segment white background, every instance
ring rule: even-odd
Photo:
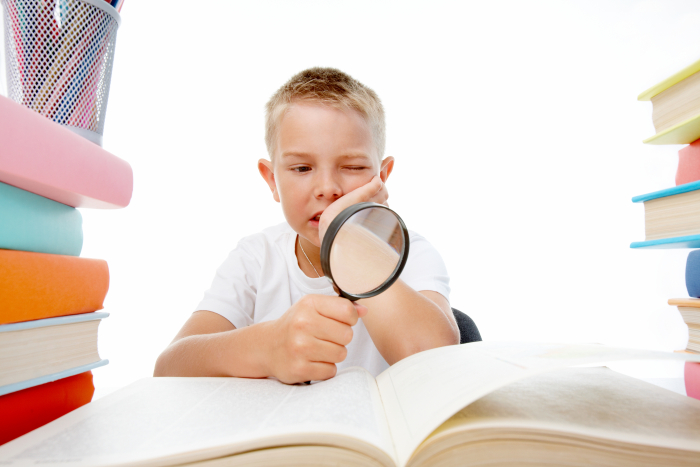
[[[673,186],[679,146],[648,146],[640,142],[653,134],[650,103],[635,100],[639,93],[700,58],[700,3],[693,1],[424,1],[280,1],[156,2],[127,0],[122,11],[103,147],[131,164],[135,173],[132,203],[124,210],[83,210],[85,240],[82,256],[107,259],[112,277],[104,309],[112,314],[99,328],[100,353],[111,365],[94,371],[98,391],[118,387],[152,374],[155,360],[195,308],[220,263],[241,238],[284,219],[256,168],[257,159],[267,156],[263,139],[264,103],[293,74],[313,65],[338,67],[377,91],[386,108],[388,136],[386,155],[397,158],[389,183],[390,203],[412,229],[426,236],[442,253],[452,280],[451,304],[473,317],[485,340],[591,342],[669,350],[685,348],[688,332],[668,298],[685,297],[684,270],[688,250],[631,250],[628,243],[644,239],[643,206],[630,203],[633,196]]]

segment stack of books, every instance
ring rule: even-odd
[[[644,203],[645,215],[645,241],[632,243],[631,248],[700,248],[700,60],[639,95],[638,100],[652,101],[653,107],[652,117],[656,134],[643,142],[651,144],[688,144],[678,152],[679,158],[674,187],[634,197],[631,201]],[[690,298],[669,299],[668,304],[677,306],[689,330],[689,339],[686,351],[700,354],[700,283],[700,251],[694,250],[689,255],[686,270],[686,283]],[[685,375],[687,395],[700,399],[700,363],[686,363]]]
[[[76,208],[121,208],[129,204],[134,179],[129,164],[50,120],[0,95],[0,287],[0,441],[0,445],[90,402],[94,391],[91,370],[108,363],[99,356],[97,345],[97,327],[109,313],[100,312],[110,283],[106,261],[79,257],[83,245],[82,216]]]
[[[689,144],[678,152],[679,157],[676,178],[676,186],[662,190],[634,197],[632,202],[644,202],[646,239],[642,242],[632,242],[631,248],[700,248],[700,187],[700,60],[644,92],[637,99],[651,101],[653,105],[653,121],[657,133],[643,142],[650,144]]]

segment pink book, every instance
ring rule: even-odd
[[[700,399],[700,363],[694,362],[685,362],[685,371],[684,371],[686,390],[687,396],[692,397],[696,399]]]
[[[676,177],[676,185],[680,185],[700,180],[700,138],[679,151],[679,162]]]
[[[130,165],[102,148],[45,117],[7,98],[0,96],[0,181],[73,207],[110,209],[126,207],[131,200],[133,185],[133,174]]]

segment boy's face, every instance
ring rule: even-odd
[[[294,103],[281,119],[273,163],[262,158],[258,164],[259,169],[272,191],[274,199],[281,203],[286,220],[297,233],[319,248],[318,216],[334,201],[353,190],[368,183],[375,175],[380,175],[384,182],[393,168],[393,158],[387,158],[380,164],[369,125],[358,112],[351,110],[342,110],[316,103]]]

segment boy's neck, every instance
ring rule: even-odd
[[[323,275],[320,258],[320,249],[305,239],[298,235],[295,249],[295,253],[297,258],[297,262],[301,270],[309,277],[313,278],[322,277]]]

